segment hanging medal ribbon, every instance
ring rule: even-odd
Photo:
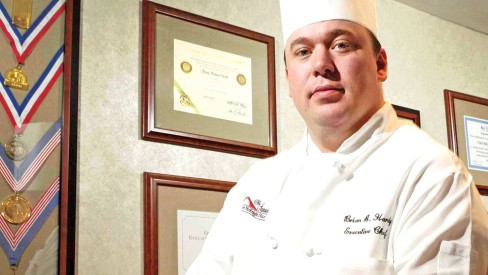
[[[7,37],[10,42],[13,51],[19,64],[24,64],[25,59],[30,53],[41,38],[64,11],[65,7],[65,0],[52,0],[27,31],[22,35],[12,23],[12,19],[0,1],[0,27]]]
[[[10,89],[3,84],[3,77],[0,72],[0,101],[4,107],[16,133],[22,132],[32,117],[42,101],[49,92],[63,70],[64,54],[64,46],[62,46],[56,53],[38,80],[29,92],[20,105],[19,105]]]
[[[40,200],[33,208],[31,212],[30,217],[25,223],[21,224],[14,233],[5,220],[0,219],[0,245],[7,255],[11,266],[18,266],[18,263],[24,251],[28,245],[36,235],[53,210],[59,204],[59,177],[57,177],[43,194]]]
[[[47,159],[54,150],[61,142],[61,119],[60,119],[54,123],[29,153],[21,164],[17,167],[13,161],[8,157],[5,151],[0,149],[0,173],[12,190],[16,192],[24,189],[37,173]]]
[[[29,86],[26,75],[22,69],[26,59],[37,43],[64,11],[65,7],[65,0],[52,0],[36,20],[30,29],[22,35],[20,33],[14,26],[15,22],[20,23],[21,19],[16,17],[15,11],[22,13],[25,7],[28,6],[28,3],[20,3],[24,0],[17,0],[14,4],[14,20],[11,19],[4,6],[0,3],[0,27],[7,37],[10,42],[11,47],[17,59],[17,66],[9,70],[5,76],[5,79],[2,81],[3,85],[10,87],[27,91],[29,90]]]
[[[18,260],[23,253],[24,247],[17,251],[15,248],[19,240],[23,239],[26,232],[31,232],[34,236],[39,229],[30,230],[29,227],[25,227],[24,224],[32,224],[32,220],[37,218],[39,211],[43,212],[44,207],[42,201],[38,202],[37,206],[32,209],[29,201],[18,192],[22,191],[32,179],[34,177],[50,155],[61,141],[61,119],[59,119],[46,133],[29,154],[26,159],[18,168],[4,151],[0,151],[0,173],[5,179],[10,187],[15,193],[4,198],[0,203],[0,233],[8,233],[7,229],[11,229],[4,223],[7,222],[11,224],[20,225],[19,229],[15,234],[16,237],[11,237],[9,242],[11,247],[15,253],[6,249],[7,246],[1,245],[7,253],[14,253],[8,256],[12,265],[17,265]],[[34,237],[27,237],[27,244]]]

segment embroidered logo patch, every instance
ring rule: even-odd
[[[241,210],[246,213],[257,219],[261,220],[265,220],[267,215],[269,211],[269,209],[264,207],[265,203],[258,199],[257,199],[253,201],[248,195],[243,201],[242,207]]]

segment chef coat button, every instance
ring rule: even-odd
[[[312,248],[310,249],[309,250],[305,252],[306,256],[310,257],[314,256],[314,252]]]
[[[271,248],[273,249],[277,249],[278,247],[278,243],[276,239],[272,238],[271,241]]]

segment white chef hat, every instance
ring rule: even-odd
[[[285,44],[292,33],[300,28],[310,24],[327,20],[341,19],[351,21],[360,24],[368,29],[377,37],[376,17],[375,0],[280,0],[281,13],[284,41]]]

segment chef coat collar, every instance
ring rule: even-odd
[[[390,132],[394,130],[398,127],[398,119],[392,106],[388,101],[355,133],[343,142],[336,152],[342,154],[348,154],[356,150],[366,142],[372,138],[385,132]],[[313,141],[310,136],[307,129],[305,133],[304,139],[306,155],[310,156],[317,155],[322,153],[318,147]]]

